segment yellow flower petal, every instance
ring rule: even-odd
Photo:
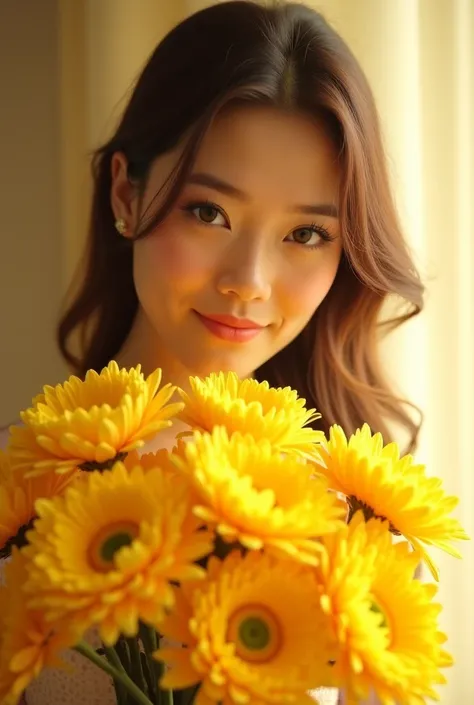
[[[180,689],[190,687],[199,682],[199,676],[190,663],[189,658],[184,649],[168,648],[164,647],[157,650],[153,654],[156,659],[167,663],[169,667],[160,682],[161,687],[165,689]]]
[[[14,673],[18,673],[26,669],[34,667],[38,654],[38,647],[36,644],[25,648],[14,655],[9,664],[10,670]]]
[[[155,656],[171,666],[163,681],[168,686],[201,683],[198,697],[213,701],[239,705],[244,702],[283,703],[307,702],[305,692],[331,679],[331,670],[327,662],[335,653],[330,627],[320,607],[317,587],[312,570],[300,564],[258,553],[251,553],[244,557],[239,552],[232,552],[222,563],[213,557],[209,562],[207,580],[175,589],[180,596],[175,609],[160,628],[167,639],[176,634],[176,622],[184,600],[187,604],[185,612],[187,616],[180,624],[180,635],[187,648],[162,648]],[[186,635],[181,632],[186,623],[188,630]]]
[[[436,594],[436,587],[412,578],[420,556],[411,552],[406,542],[393,544],[388,522],[372,519],[366,523],[360,511],[348,526],[322,539],[325,552],[316,571],[320,585],[322,610],[332,619],[334,634],[339,643],[340,653],[334,666],[334,676],[356,701],[365,700],[372,688],[382,702],[421,703],[434,692],[432,687],[443,678],[439,669],[448,666],[452,659],[442,648],[445,637],[438,629],[440,606],[432,600]]]
[[[315,464],[316,470],[327,479],[331,488],[346,495],[353,513],[359,509],[363,511],[366,518],[374,517],[386,519],[394,532],[405,536],[414,546],[431,545],[448,551],[451,555],[460,556],[450,545],[452,541],[469,539],[457,520],[448,516],[459,500],[455,497],[446,496],[438,478],[427,477],[424,466],[415,464],[413,458],[409,455],[400,458],[398,446],[394,443],[384,446],[381,434],[372,435],[369,426],[365,425],[348,439],[339,425],[331,427],[329,440],[318,447],[318,459]],[[423,548],[423,554],[433,575],[437,577],[437,570]]]
[[[317,537],[334,530],[343,523],[344,513],[336,494],[328,492],[326,482],[314,477],[313,468],[293,455],[286,455],[274,449],[268,440],[258,442],[249,435],[244,437],[235,432],[230,438],[225,428],[218,427],[211,434],[195,433],[194,442],[188,443],[183,450],[184,457],[174,458],[177,466],[190,478],[196,497],[194,512],[202,520],[215,527],[226,541],[239,541],[248,548],[257,549],[264,547],[269,551],[289,553],[298,560],[314,564],[317,560],[318,548]]]
[[[314,453],[314,445],[324,440],[324,434],[307,426],[321,417],[314,409],[306,410],[304,399],[298,398],[297,392],[288,387],[284,388],[273,388],[266,382],[259,382],[253,379],[240,380],[234,372],[213,374],[204,379],[190,377],[191,393],[179,391],[186,405],[178,417],[197,431],[211,432],[215,426],[224,426],[230,435],[234,432],[251,435],[256,439],[267,439],[274,447],[287,452],[293,452],[306,457],[312,457]]]
[[[184,477],[169,474],[157,468],[145,471],[139,464],[132,468],[116,463],[112,470],[102,473],[85,473],[60,497],[37,502],[38,519],[29,537],[29,545],[23,550],[32,560],[26,588],[31,597],[29,604],[44,611],[45,619],[65,618],[78,629],[85,629],[97,623],[103,642],[112,645],[120,633],[136,635],[140,618],[157,626],[164,612],[172,603],[171,581],[197,579],[204,571],[193,563],[212,549],[211,536],[200,529],[199,521],[190,520],[191,510],[189,484]]]
[[[194,702],[195,705],[215,705],[216,701],[211,698],[207,695],[202,686],[198,691],[195,697]]]
[[[64,472],[79,466],[89,470],[93,467],[107,467],[116,460],[123,459],[123,454],[139,447],[160,430],[171,425],[170,419],[183,408],[183,404],[167,404],[176,389],[169,385],[158,391],[162,373],[159,369],[145,379],[139,366],[127,370],[121,369],[112,361],[100,374],[90,370],[82,381],[73,376],[62,385],[44,388],[44,393],[35,398],[33,406],[21,413],[22,427],[13,427],[11,433],[10,452],[13,469],[34,475],[53,470]]]
[[[27,479],[21,474],[12,471],[9,454],[0,453],[0,473],[1,477],[0,490],[0,558],[8,556],[14,544],[22,545],[25,541],[24,533],[36,515],[35,504],[38,499],[61,495],[65,489],[77,476],[77,471],[71,471],[61,476],[51,473],[45,474],[40,477]]]
[[[67,623],[57,622],[53,625],[46,621],[42,612],[31,609],[28,605],[27,597],[19,587],[24,584],[28,576],[28,562],[25,555],[14,548],[11,560],[5,566],[5,586],[0,587],[0,604],[8,606],[8,611],[2,609],[0,617],[0,702],[10,705],[16,703],[24,690],[34,678],[38,676],[44,667],[61,665],[60,654],[65,648],[72,646],[76,642],[77,636]]]

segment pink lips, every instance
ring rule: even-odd
[[[257,336],[265,327],[250,320],[227,315],[205,315],[195,312],[206,328],[216,336],[224,340],[235,342],[246,342],[251,340]]]

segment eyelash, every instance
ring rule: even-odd
[[[199,223],[206,226],[213,226],[213,223],[207,223],[199,219],[193,212],[201,208],[211,208],[216,210],[226,221],[228,228],[229,226],[229,220],[223,209],[213,202],[207,199],[206,201],[192,202],[183,207],[183,211],[188,215],[192,217]],[[311,224],[299,227],[292,231],[299,230],[311,230],[321,237],[321,241],[313,245],[308,245],[304,243],[299,243],[295,242],[294,244],[299,244],[306,249],[317,249],[321,247],[325,244],[334,241],[335,237],[325,228],[312,222]]]

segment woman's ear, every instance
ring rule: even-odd
[[[135,186],[128,176],[128,162],[126,156],[121,152],[116,152],[112,155],[111,164],[111,191],[110,195],[111,203],[111,207],[114,214],[116,227],[120,234],[126,237],[131,237],[134,233],[137,222],[137,195]]]

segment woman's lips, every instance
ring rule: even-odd
[[[227,315],[205,315],[196,311],[197,316],[206,328],[217,337],[227,341],[243,343],[251,340],[258,336],[265,327],[250,320]]]

